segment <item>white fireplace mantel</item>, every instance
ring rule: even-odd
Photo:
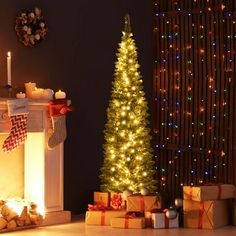
[[[37,100],[29,99],[29,111],[27,123],[27,138],[24,145],[24,198],[37,203],[42,209],[43,207],[46,214],[43,225],[62,223],[68,223],[71,219],[71,215],[69,211],[64,211],[63,200],[63,182],[64,156],[63,143],[59,144],[55,148],[51,149],[48,148],[47,143],[49,137],[52,131],[52,126],[51,119],[48,112],[49,105],[46,100]],[[0,99],[0,133],[9,133],[11,126],[10,120],[7,113],[7,106],[6,99]]]

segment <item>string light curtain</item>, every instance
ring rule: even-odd
[[[235,119],[235,72],[236,64],[235,59],[236,43],[235,0],[154,0],[154,24],[153,28],[154,44],[153,78],[154,96],[154,135],[158,188],[160,192],[167,192],[172,199],[181,195],[183,185],[194,185],[214,183],[231,183],[235,182],[233,158],[236,158],[234,146],[236,145],[234,134],[236,124]]]

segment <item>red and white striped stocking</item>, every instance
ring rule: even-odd
[[[5,152],[9,152],[13,150],[23,143],[26,140],[27,136],[26,128],[27,124],[28,110],[28,99],[13,99],[7,101],[8,109],[8,115],[10,118],[11,124],[11,128],[9,136],[6,139],[3,144],[2,149]]]
[[[20,145],[26,140],[27,136],[26,128],[27,122],[27,114],[23,114],[21,115],[15,115],[10,117],[11,125],[12,125],[11,130],[9,135],[6,139],[3,144],[2,149],[5,152],[9,152],[16,148]]]

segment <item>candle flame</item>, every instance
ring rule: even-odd
[[[11,52],[9,50],[7,53],[8,58],[9,57],[11,57]]]

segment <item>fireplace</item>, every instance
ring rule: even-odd
[[[64,211],[63,204],[63,161],[64,157],[63,143],[50,150],[47,146],[47,141],[52,129],[51,119],[48,114],[48,105],[47,101],[35,100],[29,100],[29,111],[27,125],[27,139],[24,144],[7,154],[0,150],[0,197],[6,199],[4,198],[20,197],[36,203],[40,212],[44,213],[44,219],[42,225],[48,225],[71,222],[71,215],[69,211]],[[5,140],[9,133],[11,126],[10,120],[8,116],[6,100],[1,98],[0,103],[0,145]]]

